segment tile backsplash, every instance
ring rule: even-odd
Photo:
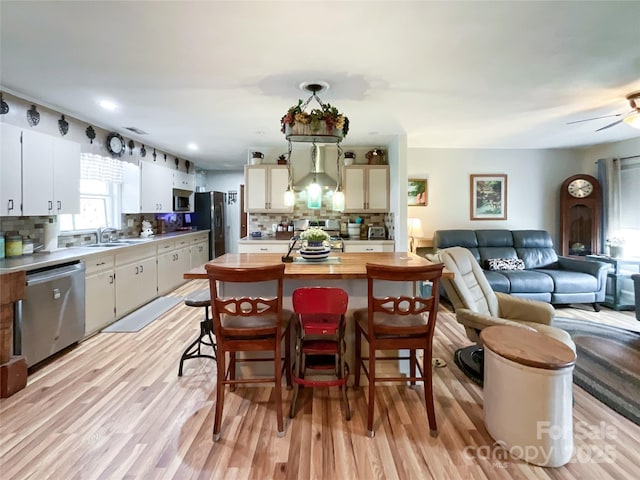
[[[293,212],[288,214],[279,214],[257,213],[249,214],[248,223],[248,236],[253,232],[260,232],[264,236],[269,236],[273,234],[272,229],[272,224],[286,223],[290,223],[296,220],[312,219],[333,220],[338,220],[342,223],[355,222],[359,216],[365,225],[382,226],[386,228],[388,239],[394,239],[394,221],[393,213],[386,213],[368,214],[364,213],[354,214],[349,214],[335,211],[328,208],[331,204],[326,195],[323,199],[323,207],[319,209],[309,209],[306,204],[306,199],[297,197]]]
[[[155,233],[167,233],[179,230],[184,228],[184,215],[180,213],[154,214],[122,214],[122,229],[117,231],[117,235],[123,238],[139,236],[142,229],[142,220],[150,221]],[[9,232],[16,232],[24,238],[31,238],[36,246],[44,244],[44,226],[51,219],[56,222],[56,216],[35,216],[31,217],[0,217],[0,229],[5,235]],[[70,234],[61,233],[58,237],[58,247],[70,247],[96,243],[96,235],[95,230],[88,229],[80,233]],[[133,221],[132,226],[128,226],[129,220]]]

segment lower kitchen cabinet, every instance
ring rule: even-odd
[[[85,336],[92,334],[111,324],[115,319],[115,285],[114,254],[110,255],[91,257],[85,263],[86,267],[85,292],[86,299],[85,304]]]
[[[344,253],[368,253],[383,252],[395,252],[394,241],[379,241],[371,240],[359,241],[344,241]]]
[[[209,252],[208,231],[178,239],[169,239],[124,248],[112,253],[98,253],[85,257],[85,272],[85,337],[94,334],[139,307],[185,283],[183,273],[207,262]]]
[[[162,246],[158,245],[158,255],[157,259],[158,273],[157,283],[158,289],[158,294],[163,294],[174,289],[185,282],[182,275],[191,268],[191,259],[190,248],[187,241],[181,242],[172,242]]]
[[[250,240],[249,240],[247,241],[240,241],[238,244],[238,253],[281,253],[286,254],[288,250],[289,242],[287,241]]]
[[[202,241],[195,244],[190,247],[190,268],[195,268],[201,266],[209,260],[208,256],[209,252],[208,246],[209,246],[208,240],[203,242]]]
[[[116,255],[116,317],[120,317],[127,313],[148,302],[157,296],[157,265],[155,244],[149,246],[131,247],[124,250],[131,250]]]

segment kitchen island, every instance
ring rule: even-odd
[[[344,289],[349,295],[346,338],[347,342],[347,360],[353,371],[355,365],[353,348],[354,336],[353,310],[367,307],[366,263],[394,266],[408,266],[431,265],[430,261],[413,253],[401,252],[383,253],[333,253],[325,262],[310,262],[302,260],[298,254],[293,254],[294,262],[285,264],[285,278],[283,288],[283,304],[285,308],[292,309],[291,297],[294,290],[301,287],[320,286],[332,286]],[[228,253],[207,263],[226,266],[230,268],[254,268],[281,263],[282,255],[273,253]],[[227,284],[220,285],[221,296],[266,296],[275,294],[275,286],[263,283],[253,284]],[[390,295],[413,295],[419,286],[411,282],[378,282],[374,294],[379,296]],[[184,274],[184,279],[207,279],[204,265],[190,270]],[[408,373],[408,362],[397,367],[401,372]],[[272,375],[269,365],[265,365],[264,376]],[[445,270],[442,277],[452,277],[452,273]],[[367,351],[366,342],[363,346],[363,353]],[[256,368],[255,363],[248,367],[241,368]]]
[[[285,264],[285,288],[289,279],[316,280],[341,280],[366,279],[366,263],[394,266],[416,266],[433,264],[428,260],[412,253],[400,252],[383,252],[371,253],[366,252],[362,253],[340,253],[332,254],[326,261],[316,262],[302,260],[298,254],[293,254],[294,262]],[[274,253],[228,253],[208,262],[233,268],[259,267],[281,263],[282,255]],[[184,274],[184,279],[207,279],[204,265],[190,270]],[[445,270],[442,276],[449,277],[453,274]]]

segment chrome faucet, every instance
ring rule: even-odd
[[[102,243],[115,241],[118,238],[114,235],[117,233],[117,229],[110,227],[99,227],[96,232],[96,243]],[[105,235],[107,236],[105,241]]]

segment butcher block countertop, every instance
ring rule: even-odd
[[[285,278],[294,279],[366,279],[366,263],[372,263],[380,265],[397,266],[409,266],[428,265],[433,264],[429,260],[411,253],[401,252],[378,253],[337,253],[324,262],[308,262],[301,260],[298,255],[294,255],[295,263],[285,263]],[[281,263],[282,255],[274,253],[228,253],[208,262],[233,268],[261,267]],[[184,274],[184,279],[207,279],[206,273],[203,266],[192,269]],[[443,277],[452,277],[452,273],[444,270]]]

